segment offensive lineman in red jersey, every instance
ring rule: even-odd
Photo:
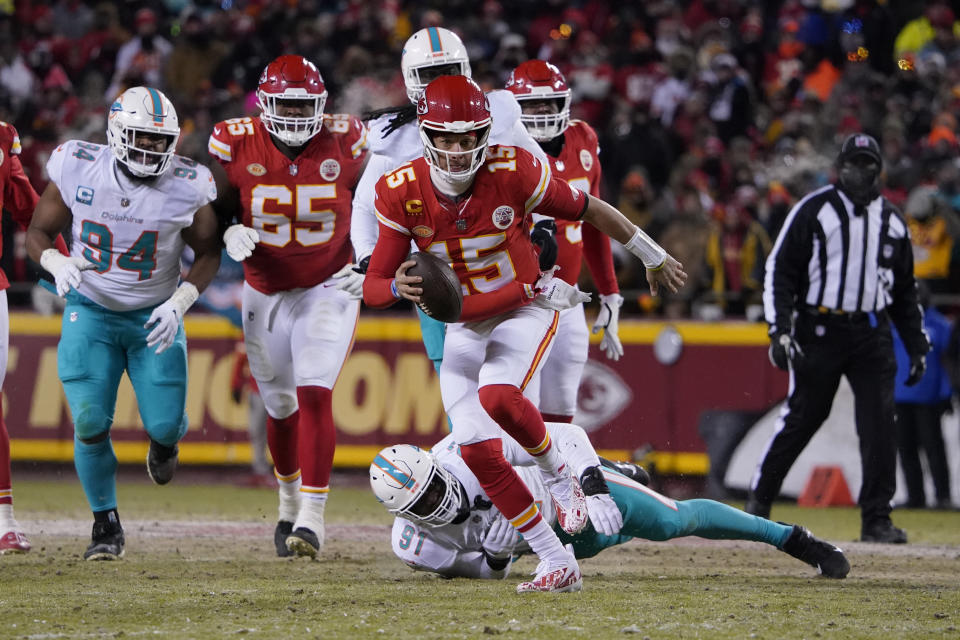
[[[553,176],[599,199],[601,173],[597,135],[590,125],[580,120],[570,120],[571,92],[561,72],[553,65],[542,60],[531,60],[521,64],[512,72],[505,87],[516,96],[522,110],[521,121],[548,156]],[[609,238],[592,226],[576,221],[556,220],[555,238],[557,243],[556,276],[576,287],[584,258],[600,293],[601,310],[592,332],[604,331],[601,348],[611,360],[618,360],[624,353],[617,334],[619,310],[623,300],[618,289]],[[572,422],[576,411],[579,383],[588,355],[588,336],[582,304],[561,312],[554,346],[540,376],[531,383],[539,386],[539,394],[528,388],[528,396],[539,397],[539,408],[546,422]],[[552,219],[537,221],[536,228],[554,224]]]
[[[0,207],[10,212],[17,223],[24,228],[29,225],[33,211],[39,198],[29,182],[18,157],[21,151],[19,136],[12,125],[0,121]],[[9,437],[0,406],[0,554],[28,552],[31,546],[14,517],[13,512]],[[9,283],[5,274],[0,268],[0,388],[6,375],[9,340],[9,320],[6,293]]]
[[[352,193],[366,161],[366,127],[354,116],[322,113],[328,95],[318,68],[300,56],[284,55],[269,63],[261,76],[257,93],[262,113],[258,118],[235,118],[216,124],[207,149],[218,162],[212,168],[220,196],[215,204],[220,215],[230,221],[240,212],[240,222],[227,228],[223,238],[230,256],[244,264],[243,329],[249,364],[268,412],[268,442],[279,484],[279,516],[274,538],[277,554],[315,556],[325,541],[323,519],[335,446],[335,432],[331,404],[332,388],[352,346],[360,303],[362,276],[352,271],[349,234]]]
[[[547,358],[560,312],[589,298],[549,272],[541,275],[535,250],[527,233],[530,212],[536,210],[559,219],[587,221],[618,240],[644,260],[653,293],[662,285],[674,290],[686,280],[681,265],[609,205],[551,177],[549,169],[523,149],[506,146],[487,147],[491,119],[486,98],[475,82],[463,76],[444,76],[429,83],[418,106],[418,121],[426,155],[383,175],[377,185],[376,210],[381,229],[363,287],[365,302],[374,307],[387,307],[401,297],[419,303],[421,278],[405,275],[414,262],[406,260],[411,239],[422,249],[444,258],[458,274],[465,294],[461,322],[448,326],[440,375],[442,398],[463,458],[495,505],[523,535],[541,561],[535,578],[518,586],[518,591],[579,591],[582,581],[577,564],[542,517],[529,491],[503,457],[501,439],[505,431],[532,454],[557,505],[560,526],[574,532],[586,525],[585,499],[578,483],[565,467],[549,437],[539,412],[523,395],[523,389]]]

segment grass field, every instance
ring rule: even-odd
[[[273,491],[194,481],[185,474],[166,487],[154,487],[139,472],[121,482],[119,500],[127,541],[125,560],[91,564],[80,559],[89,539],[91,521],[82,492],[71,471],[63,471],[61,479],[44,479],[32,474],[15,475],[16,513],[35,547],[28,555],[0,557],[0,638],[469,638],[489,635],[520,638],[771,638],[960,638],[960,512],[897,511],[895,521],[909,531],[911,544],[900,547],[852,542],[859,532],[859,514],[854,509],[805,509],[776,505],[774,518],[803,524],[846,549],[852,565],[849,578],[839,581],[820,578],[813,569],[764,544],[744,542],[712,542],[694,538],[661,543],[634,541],[582,563],[585,590],[578,594],[517,596],[513,586],[536,566],[534,558],[521,558],[506,582],[444,580],[410,571],[391,555],[389,540],[390,518],[364,486],[365,476],[336,477],[327,512],[327,544],[319,561],[275,558],[272,543],[276,499]]]

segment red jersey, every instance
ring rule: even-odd
[[[14,126],[0,121],[0,186],[0,209],[7,209],[21,228],[26,228],[30,222],[39,197],[29,182],[18,157],[21,151],[20,139]],[[5,273],[0,268],[0,291],[9,287],[9,282]],[[2,250],[2,238],[0,238],[0,250]]]
[[[561,267],[555,274],[571,285],[576,285],[581,271],[582,259],[586,258],[590,271],[601,294],[606,295],[618,293],[618,289],[609,238],[590,224],[585,225],[580,221],[557,220],[556,240],[558,245],[557,265]],[[601,169],[598,157],[599,148],[597,135],[590,125],[580,120],[572,120],[564,133],[564,144],[559,157],[549,157],[554,176],[565,181],[580,190],[598,198],[601,178]]]
[[[509,146],[493,146],[488,149],[487,156],[465,198],[458,203],[438,195],[431,181],[429,163],[422,157],[399,167],[381,177],[376,186],[375,210],[380,224],[379,238],[370,263],[364,289],[365,302],[374,307],[388,306],[396,301],[389,288],[396,269],[408,254],[411,239],[423,250],[443,258],[458,274],[464,293],[462,321],[474,321],[502,313],[529,301],[532,296],[531,286],[539,277],[538,261],[528,233],[530,213],[535,210],[559,219],[576,220],[584,213],[588,200],[583,193],[552,177],[549,170],[525,149]]]
[[[296,159],[290,160],[276,146],[259,118],[236,118],[217,123],[209,139],[208,152],[223,165],[231,184],[238,188],[242,209],[242,223],[257,230],[260,239],[251,257],[243,261],[245,279],[255,289],[266,294],[298,288],[312,287],[322,282],[350,261],[352,252],[349,236],[352,191],[357,183],[366,153],[366,128],[358,118],[349,115],[325,114],[320,132],[309,141]]]

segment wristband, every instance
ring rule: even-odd
[[[627,243],[622,245],[632,254],[641,259],[647,269],[658,270],[664,266],[667,254],[665,250],[637,226],[635,233]]]
[[[399,299],[402,297],[399,293],[396,284],[395,278],[390,280],[390,291],[394,298]]]
[[[506,568],[513,558],[509,555],[505,557],[499,557],[491,556],[485,549],[481,549],[486,562],[491,569],[495,571],[501,571]]]
[[[170,302],[176,306],[182,318],[193,303],[195,303],[199,296],[199,292],[196,286],[189,282],[183,282],[177,289],[171,297]]]

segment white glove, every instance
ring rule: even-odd
[[[537,293],[533,303],[539,307],[560,311],[572,308],[591,299],[591,294],[582,292],[574,286],[567,283],[561,279],[555,278],[553,274],[559,267],[555,266],[548,271],[543,272],[534,286]]]
[[[183,317],[188,308],[194,303],[199,296],[199,292],[194,284],[184,282],[168,300],[154,309],[144,327],[146,329],[152,325],[156,324],[146,339],[148,347],[157,346],[156,353],[160,354],[173,344],[178,332]]]
[[[57,294],[63,298],[72,288],[76,289],[80,284],[82,279],[81,272],[87,270],[95,269],[96,265],[82,257],[65,256],[53,247],[42,252],[40,259],[41,266],[54,276]]]
[[[591,331],[595,334],[604,329],[600,347],[609,359],[616,361],[625,353],[618,335],[618,325],[619,311],[624,299],[620,294],[600,295],[600,311]]]
[[[259,234],[255,229],[239,224],[235,224],[227,228],[223,237],[228,255],[234,260],[240,262],[251,256],[255,248],[256,243],[260,241]]]
[[[617,535],[623,526],[622,514],[609,493],[587,496],[587,507],[589,518],[595,530],[600,533],[608,536]]]
[[[487,556],[494,558],[504,558],[511,557],[516,546],[519,540],[519,536],[516,530],[510,522],[500,513],[493,520],[482,543],[482,546]]]
[[[341,279],[336,285],[336,288],[345,292],[354,300],[361,300],[363,297],[363,283],[366,275],[355,270],[356,264],[349,263],[331,277]]]

